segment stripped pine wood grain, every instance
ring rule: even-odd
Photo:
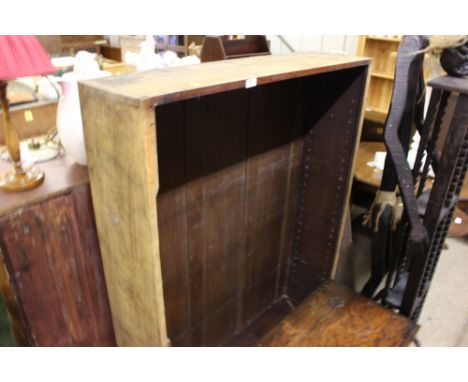
[[[118,345],[136,346],[153,345],[167,345],[166,329],[159,255],[159,242],[157,232],[157,221],[156,196],[158,188],[158,168],[155,148],[156,144],[154,110],[142,106],[135,108],[123,103],[119,104],[107,98],[102,98],[99,93],[89,87],[81,87],[80,92],[92,194],[106,282],[108,290],[113,322]]]
[[[82,81],[97,91],[103,92],[117,101],[128,103],[135,106],[144,103],[148,105],[162,104],[210,94],[218,92],[245,88],[245,79],[256,78],[258,85],[295,78],[302,77],[362,66],[370,63],[369,59],[336,54],[304,53],[293,53],[295,54],[261,57],[253,57],[241,59],[211,62],[200,65],[154,70],[132,73],[122,76],[116,76],[95,80]]]

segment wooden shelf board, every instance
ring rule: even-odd
[[[387,74],[378,72],[372,72],[371,75],[371,77],[382,78],[380,79],[394,80],[394,76],[392,75]]]
[[[386,110],[374,108],[369,107],[365,109],[365,119],[375,122],[382,123],[384,123],[386,119],[388,111]]]
[[[370,35],[366,36],[366,39],[378,41],[394,42],[398,43],[401,42],[401,38],[399,37],[387,37],[381,36],[383,37],[375,36],[368,36]]]

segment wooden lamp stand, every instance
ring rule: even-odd
[[[12,125],[9,112],[8,101],[6,93],[7,89],[7,81],[0,81],[0,98],[1,108],[3,112],[3,117],[5,129],[5,137],[7,148],[14,166],[14,170],[7,171],[0,175],[0,189],[8,192],[12,192],[28,190],[36,187],[43,183],[44,179],[44,171],[32,167],[24,168],[21,162],[20,145],[19,137],[17,132]]]

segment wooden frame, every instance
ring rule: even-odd
[[[354,158],[362,120],[361,108],[367,77],[368,60],[338,55],[295,54],[286,56],[255,57],[158,71],[150,71],[79,83],[95,215],[116,338],[118,345],[168,345],[168,336],[174,345],[215,345],[223,343],[249,323],[274,301],[286,294],[295,302],[300,302],[323,281],[331,276],[340,244],[350,188]],[[178,157],[164,146],[164,139],[178,139],[173,151],[180,150],[188,167],[181,180],[169,177]],[[236,245],[244,243],[232,266],[211,255],[207,245],[219,245],[227,261],[231,252],[225,249],[229,238]],[[181,224],[160,220],[171,216],[170,208],[174,216],[182,213],[192,236],[181,236]],[[180,240],[186,240],[191,252],[179,263],[174,249]],[[268,248],[268,238],[275,238],[274,230],[282,226],[277,235],[284,238],[280,247]],[[171,269],[187,289],[182,291],[171,288]],[[280,216],[273,222],[257,214],[266,212],[268,198],[279,201],[270,204],[271,216]],[[192,206],[184,206],[179,212],[177,192],[184,192]],[[244,281],[228,278],[237,269],[245,269],[238,274]],[[230,200],[228,205],[216,204],[217,196]],[[244,215],[235,216],[236,205],[243,206]],[[197,205],[205,215],[207,220],[198,220]],[[178,126],[183,126],[184,138],[177,137]],[[219,227],[220,231],[209,239],[209,231]],[[208,196],[208,202],[199,204],[201,194]],[[216,160],[209,161],[203,152],[210,152]],[[245,237],[253,237],[250,251]],[[184,315],[181,322],[176,325],[174,317]],[[197,269],[203,269],[204,276],[198,279]],[[208,215],[220,211],[227,211],[221,216]],[[224,277],[218,281],[213,278],[218,272]],[[231,311],[227,308],[233,300],[235,308]],[[262,237],[261,226],[269,231]],[[236,180],[241,182],[242,193],[237,187]],[[263,205],[262,209],[255,212],[256,205]],[[189,302],[177,299],[185,295]],[[244,195],[251,199],[235,199]],[[300,235],[302,224],[306,234]],[[264,179],[261,174],[270,171]]]

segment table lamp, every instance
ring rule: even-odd
[[[36,168],[23,166],[21,159],[19,135],[12,125],[9,111],[7,95],[7,81],[15,78],[39,75],[51,74],[58,70],[52,65],[48,55],[34,36],[16,35],[0,35],[0,100],[4,124],[6,145],[15,169],[7,171],[0,176],[0,189],[7,191],[19,191],[31,189],[40,185],[44,180],[44,172]]]

